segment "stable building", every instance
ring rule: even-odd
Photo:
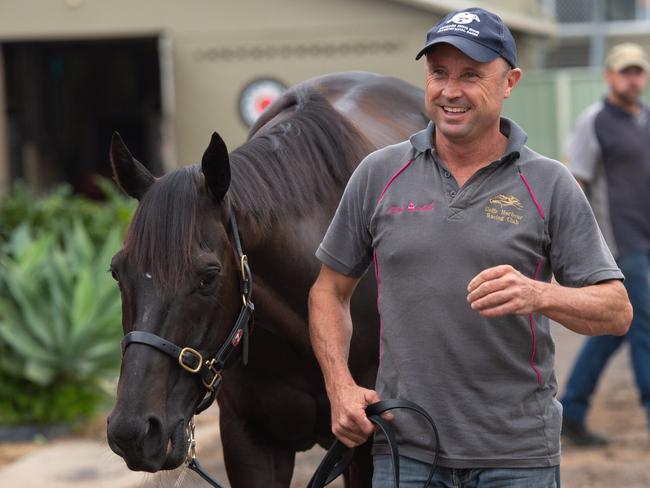
[[[413,58],[423,44],[426,31],[449,11],[478,5],[498,13],[510,27],[518,43],[521,67],[542,67],[544,47],[556,31],[556,24],[536,0],[515,1],[383,0],[240,0],[198,0],[184,3],[174,0],[30,0],[0,0],[0,194],[19,178],[42,191],[60,182],[69,182],[77,191],[94,195],[93,176],[109,174],[108,147],[113,130],[119,131],[136,157],[156,174],[199,160],[212,132],[217,130],[232,149],[246,140],[248,128],[263,109],[285,88],[303,80],[329,72],[363,70],[396,76],[421,86],[423,82],[422,64]]]

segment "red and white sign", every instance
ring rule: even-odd
[[[239,100],[239,110],[241,118],[247,127],[251,127],[266,108],[272,103],[286,90],[286,86],[280,81],[268,78],[252,80],[242,91]]]

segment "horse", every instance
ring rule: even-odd
[[[290,487],[296,453],[317,445],[328,447],[334,440],[324,382],[309,340],[307,295],[321,267],[313,255],[333,215],[347,181],[357,164],[371,151],[401,141],[427,125],[422,90],[396,78],[358,72],[324,75],[295,85],[266,109],[252,129],[246,142],[230,154],[220,136],[215,132],[199,163],[156,177],[133,157],[118,133],[114,133],[109,152],[115,180],[124,192],[139,201],[121,248],[114,256],[109,267],[121,290],[123,328],[129,343],[124,348],[115,404],[108,418],[107,435],[109,445],[131,469],[152,472],[177,468],[184,462],[191,441],[188,428],[197,406],[220,386],[217,398],[221,438],[227,475],[232,488]],[[368,272],[357,288],[351,304],[354,327],[349,356],[350,370],[358,384],[373,388],[378,364],[379,320],[376,307],[377,291],[373,274]],[[372,462],[368,446],[356,449],[353,460],[344,477],[347,488],[362,488],[371,486]],[[254,284],[255,320],[248,340],[248,327],[232,328],[238,317],[252,314],[250,289],[243,293],[248,273]],[[227,348],[229,357],[220,359],[218,368],[203,358],[211,357]]]

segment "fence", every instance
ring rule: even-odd
[[[578,69],[566,69],[551,71],[524,72],[522,79],[504,106],[504,115],[516,121],[529,135],[528,146],[544,155],[560,160],[564,160],[563,145],[578,115],[590,104],[603,98],[608,91],[600,70]],[[646,91],[643,98],[646,103],[650,102],[650,92]]]

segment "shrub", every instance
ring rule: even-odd
[[[119,290],[107,271],[111,257],[120,247],[124,227],[130,215],[131,202],[119,201],[103,205],[67,195],[67,190],[60,190],[30,206],[21,190],[10,199],[14,204],[10,209],[0,208],[1,215],[24,215],[24,221],[18,225],[7,224],[4,231],[9,233],[0,253],[0,424],[72,422],[77,419],[90,416],[107,398],[107,385],[117,377],[120,359],[121,319]],[[61,219],[56,211],[61,209]]]

